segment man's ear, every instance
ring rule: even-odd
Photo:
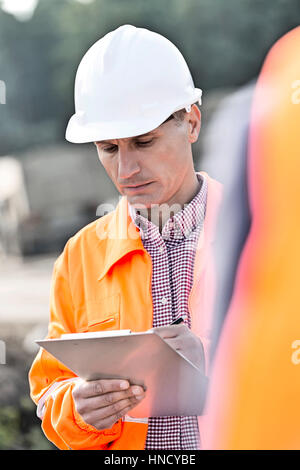
[[[191,111],[186,115],[188,123],[189,129],[188,128],[189,135],[188,133],[189,142],[191,143],[195,143],[198,139],[200,131],[201,125],[201,113],[197,105],[195,104],[191,106]]]

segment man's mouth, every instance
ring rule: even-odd
[[[121,186],[121,188],[127,192],[132,193],[139,192],[145,189],[153,183],[152,180],[151,182],[135,184],[136,185],[131,185]]]

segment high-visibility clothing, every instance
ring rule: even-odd
[[[144,331],[152,327],[153,308],[151,290],[152,261],[150,256],[144,247],[138,230],[129,215],[127,197],[122,197],[116,209],[100,219],[86,226],[68,241],[63,252],[55,262],[50,300],[50,320],[48,338],[56,338],[67,332],[87,332],[120,329],[130,329],[134,331]],[[42,427],[47,437],[60,449],[144,449],[148,429],[147,420],[136,420],[128,417],[115,423],[112,428],[100,431],[85,422],[76,411],[72,397],[72,389],[77,380],[73,373],[44,350],[40,350],[31,368],[29,375],[32,398],[38,406],[38,412],[42,419]],[[211,245],[216,221],[217,210],[221,197],[221,185],[201,172],[208,181],[208,190],[206,214],[203,231],[199,239],[195,256],[194,273],[194,281],[189,297],[189,308],[192,320],[192,331],[201,337],[207,358],[209,349],[212,305],[214,292],[213,285],[214,281]]]
[[[249,173],[249,192],[252,216],[252,227],[241,257],[232,300],[223,329],[216,356],[212,374],[207,410],[206,449],[300,449],[300,438],[299,434],[300,412],[299,400],[300,392],[300,300],[299,277],[300,255],[300,225],[299,221],[300,205],[299,177],[300,171],[299,139],[300,131],[300,26],[288,33],[276,42],[268,54],[258,79],[254,97],[250,126]]]

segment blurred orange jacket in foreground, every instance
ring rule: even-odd
[[[300,256],[300,26],[281,38],[271,49],[266,59],[257,83],[251,117],[248,174],[250,204],[252,215],[252,226],[241,257],[237,274],[234,293],[215,358],[207,408],[205,439],[204,447],[208,449],[300,449],[300,435],[299,431],[300,415],[300,289],[299,280]]]

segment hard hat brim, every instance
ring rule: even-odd
[[[161,115],[150,118],[141,116],[138,120],[130,121],[111,121],[83,124],[82,118],[75,113],[70,119],[68,123],[65,135],[66,140],[72,143],[89,143],[104,140],[111,140],[115,139],[128,138],[145,134],[153,130],[163,123],[171,114],[197,102],[201,104],[202,89],[196,88],[195,87],[193,95],[189,101],[180,105],[175,108],[170,108],[161,113]]]

